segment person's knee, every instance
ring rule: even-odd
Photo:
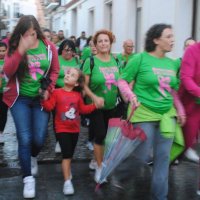
[[[98,137],[94,139],[94,143],[98,145],[103,145],[105,137]]]

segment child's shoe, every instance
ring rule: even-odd
[[[69,180],[67,180],[64,182],[63,191],[64,195],[70,195],[74,194],[74,188],[72,183],[71,180],[67,179]]]

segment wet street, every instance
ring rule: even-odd
[[[150,200],[150,182],[152,166],[145,165],[131,156],[118,167],[108,179],[108,183],[104,184],[98,191],[95,191],[95,183],[93,179],[94,175],[94,171],[89,170],[88,166],[89,162],[92,157],[92,152],[88,150],[85,144],[87,140],[87,129],[82,128],[82,129],[72,165],[73,182],[75,190],[75,195],[67,197],[63,195],[62,190],[63,184],[63,180],[60,163],[61,157],[54,152],[55,142],[55,138],[51,127],[52,124],[50,120],[49,127],[49,134],[44,148],[38,158],[39,160],[39,174],[36,180],[36,192],[37,190],[36,200],[122,200]],[[10,116],[5,131],[5,145],[0,147],[0,200],[23,200],[22,193],[23,187],[17,155],[17,146],[15,130],[11,117]],[[199,169],[199,165],[183,159],[179,165],[173,165],[170,167],[169,188],[169,200],[200,200],[200,196],[196,195],[196,191],[198,186]],[[198,144],[197,149],[199,153],[200,148]]]

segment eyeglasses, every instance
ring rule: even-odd
[[[66,49],[62,49],[66,52],[72,52],[72,49],[68,48]]]

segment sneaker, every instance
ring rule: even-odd
[[[70,195],[74,194],[74,188],[72,183],[71,180],[67,180],[64,182],[63,191],[64,195]]]
[[[28,176],[24,178],[23,181],[24,184],[23,195],[24,198],[34,198],[35,196],[35,178],[32,176]]]
[[[0,134],[0,145],[4,145],[4,135],[2,134]]]
[[[89,141],[88,141],[86,145],[89,150],[93,151],[94,149],[93,143]]]
[[[196,151],[191,148],[188,148],[185,153],[186,154],[184,154],[186,158],[194,162],[199,163],[199,157]]]
[[[178,165],[180,162],[177,158],[174,162],[175,165]]]
[[[56,142],[55,151],[55,153],[61,153],[61,148],[59,142]]]
[[[95,170],[95,174],[94,179],[96,183],[98,183],[100,179],[102,170],[102,167],[98,167],[98,165]]]
[[[99,183],[101,177],[102,167],[98,167],[98,165],[95,170],[95,174],[94,179],[96,183]],[[104,178],[101,182],[101,184],[106,183],[108,182],[106,178]]]
[[[89,164],[89,169],[94,170],[98,167],[97,162],[93,159],[92,159]]]
[[[32,176],[36,176],[38,173],[38,165],[37,158],[35,157],[31,157],[31,172]]]

